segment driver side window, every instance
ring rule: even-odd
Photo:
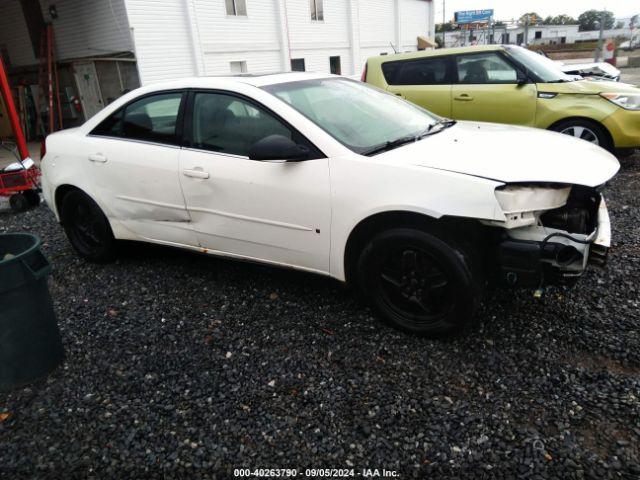
[[[466,55],[456,57],[457,71],[459,84],[502,84],[517,83],[517,70],[500,55],[494,52]]]
[[[191,141],[192,147],[211,151],[248,157],[250,148],[255,142],[271,135],[281,135],[297,143],[306,144],[299,134],[270,113],[256,105],[240,97],[221,93],[198,92],[194,94]]]

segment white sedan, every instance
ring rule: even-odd
[[[600,190],[620,167],[615,157],[599,147],[554,132],[502,125],[460,122],[444,119],[390,94],[346,78],[305,73],[189,79],[144,87],[125,95],[78,128],[49,135],[42,164],[44,196],[79,255],[97,262],[113,258],[117,239],[144,241],[304,270],[353,284],[361,291],[381,317],[398,328],[425,336],[457,331],[469,323],[488,282],[535,289],[550,284],[573,284],[589,263],[603,264],[610,239],[608,215]]]

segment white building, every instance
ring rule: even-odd
[[[75,88],[79,93],[85,111],[89,116],[124,90],[136,86],[179,77],[241,73],[260,73],[301,69],[351,75],[359,73],[367,57],[384,53],[417,49],[418,37],[434,38],[433,0],[0,0],[0,52],[11,68],[11,75],[30,75],[35,84],[40,38],[45,23],[51,22],[55,31],[57,56],[62,65],[62,85]]]

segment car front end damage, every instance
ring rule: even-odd
[[[500,222],[502,227],[492,243],[497,261],[496,277],[499,283],[515,287],[538,288],[551,285],[561,285],[572,286],[584,272],[588,265],[605,267],[611,239],[610,221],[605,201],[601,193],[602,187],[595,188],[578,185],[555,184],[519,185],[508,184],[496,189],[496,196],[505,216],[505,222]],[[498,222],[485,222],[496,227]]]

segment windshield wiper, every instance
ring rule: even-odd
[[[372,148],[361,153],[362,155],[369,156],[386,151],[391,150],[405,144],[413,142],[419,140],[420,136],[412,135],[401,137],[392,141],[388,141],[381,145]]]
[[[362,155],[369,156],[386,151],[388,151],[408,143],[416,142],[427,136],[441,132],[443,130],[456,124],[456,120],[441,118],[441,119],[430,125],[420,133],[416,135],[410,135],[391,141],[386,142],[386,143],[372,148],[361,153]],[[436,129],[435,127],[440,127]]]
[[[427,136],[435,134],[440,132],[447,128],[448,128],[456,124],[458,122],[455,120],[446,118],[442,118],[435,123],[428,126],[426,130],[421,133],[418,137],[419,140]],[[435,127],[441,127],[436,129]]]

